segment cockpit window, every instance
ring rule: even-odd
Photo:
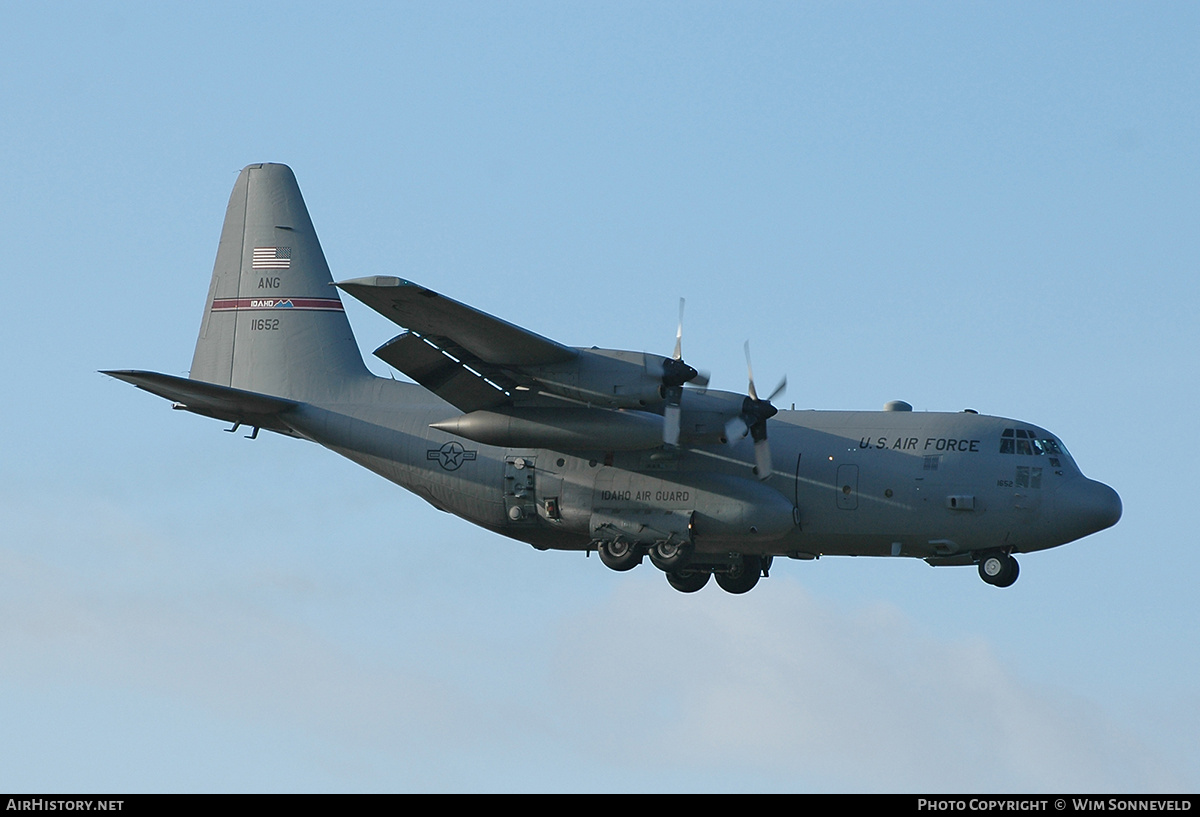
[[[1002,434],[1001,442],[1000,453],[1005,454],[1011,454],[1015,453],[1015,443],[1013,439],[1014,435],[1014,429],[1005,429]]]
[[[1000,453],[1034,456],[1058,456],[1064,453],[1060,443],[1052,437],[1040,435],[1032,430],[1017,428],[1008,428],[1003,430],[1000,443]]]

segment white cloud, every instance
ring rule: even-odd
[[[198,725],[204,740],[176,745],[178,776],[143,780],[143,788],[222,788],[547,789],[1032,791],[1165,790],[1189,788],[1158,745],[1146,746],[1098,703],[1022,679],[983,637],[952,640],[922,630],[894,606],[843,607],[811,594],[783,573],[739,598],[710,587],[695,595],[675,594],[649,566],[598,584],[611,592],[580,593],[569,608],[556,588],[535,605],[513,576],[489,586],[487,605],[472,597],[481,587],[439,567],[419,577],[435,585],[420,594],[378,592],[399,578],[373,576],[367,550],[322,552],[303,540],[287,540],[305,559],[270,561],[277,543],[207,554],[195,545],[208,534],[188,529],[166,536],[99,504],[56,515],[39,513],[35,502],[0,507],[0,521],[19,536],[0,548],[0,684],[31,690],[47,711],[36,729],[53,728],[57,710],[78,713],[78,700],[111,700],[93,715],[150,769],[162,770],[163,737],[148,717],[128,718],[123,711],[162,711]],[[52,751],[59,786],[70,789],[94,760],[57,745]],[[540,555],[548,580],[584,580],[578,564]],[[250,751],[263,745],[283,747],[269,760]]]
[[[1040,688],[1017,677],[982,639],[947,641],[917,631],[900,610],[883,606],[848,611],[813,596],[787,578],[772,578],[747,598],[704,592],[693,598],[671,596],[650,585],[628,583],[601,609],[590,610],[565,627],[561,635],[560,688],[584,689],[596,707],[580,740],[597,739],[607,757],[669,758],[672,766],[693,769],[698,779],[709,773],[721,788],[744,775],[800,789],[954,791],[1023,791],[1167,790],[1185,787],[1159,753],[1137,741],[1096,705],[1059,690]]]

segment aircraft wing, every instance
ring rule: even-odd
[[[508,367],[532,366],[568,362],[579,354],[573,349],[456,301],[406,280],[391,276],[373,276],[340,282],[335,285],[400,326],[427,337],[447,339],[485,364]]]
[[[511,403],[514,389],[525,382],[519,373],[522,367],[566,362],[577,358],[578,351],[395,276],[375,276],[340,282],[335,285],[408,331],[392,339],[375,351],[375,355],[465,413]]]
[[[292,436],[297,436],[293,430],[281,420],[281,415],[297,406],[295,401],[160,373],[134,370],[113,370],[100,372],[174,402],[174,407],[222,420],[265,429]]]

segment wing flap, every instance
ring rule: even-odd
[[[171,375],[137,370],[112,370],[100,372],[131,384],[148,392],[172,401],[175,407],[213,418],[274,431],[292,436],[298,435],[280,418],[299,404],[294,401]]]
[[[374,352],[377,357],[411,378],[423,387],[465,412],[495,407],[510,402],[510,396],[501,386],[470,366],[468,361],[457,359],[442,348],[437,339],[426,339],[413,332],[407,332],[386,343]]]
[[[578,353],[573,349],[456,301],[414,283],[392,276],[371,276],[337,283],[336,286],[398,325],[422,335],[448,338],[484,363],[500,366],[531,366],[565,362],[574,359]]]

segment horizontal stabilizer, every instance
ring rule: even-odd
[[[398,325],[424,336],[448,339],[485,363],[502,366],[535,366],[571,361],[578,355],[576,350],[441,295],[416,284],[394,276],[371,276],[336,283],[336,286]]]
[[[293,436],[298,435],[280,418],[299,404],[295,401],[160,373],[134,370],[111,370],[102,373],[136,386],[141,389],[174,402],[176,406],[198,414],[222,420],[265,429]]]

